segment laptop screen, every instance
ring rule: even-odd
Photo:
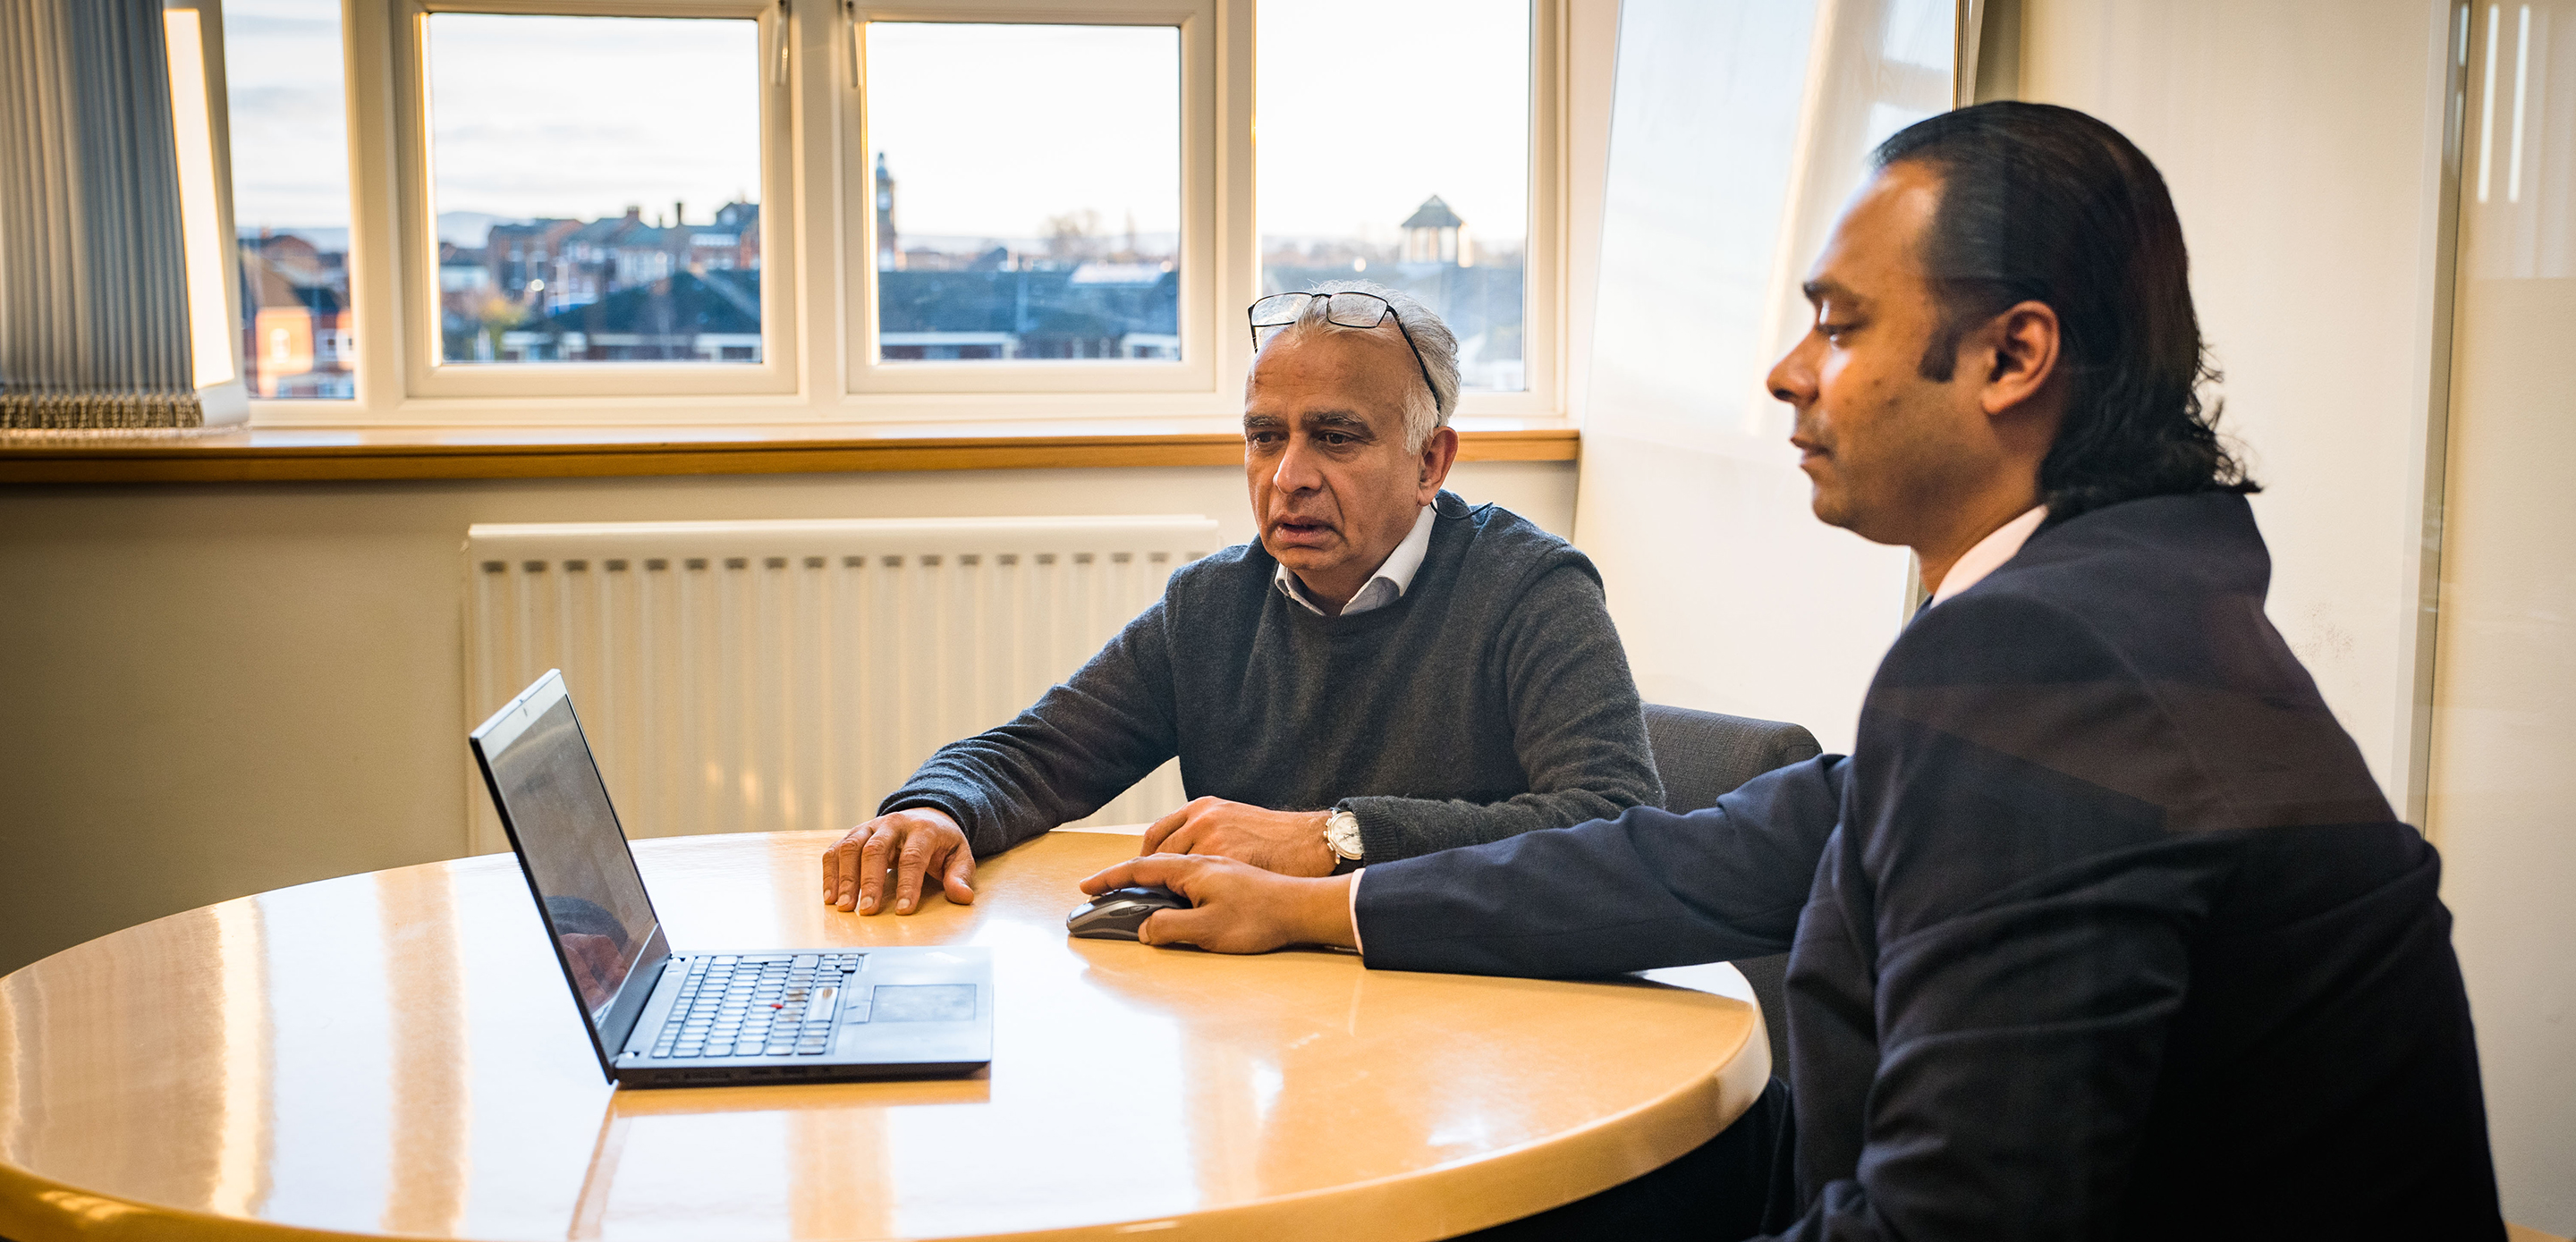
[[[657,921],[569,699],[557,674],[550,674],[518,702],[475,733],[492,788],[568,974],[603,1046],[615,1042],[603,1028],[622,986],[656,942]],[[510,717],[523,706],[529,712],[515,721]],[[520,726],[496,747],[513,723]]]

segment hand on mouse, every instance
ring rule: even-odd
[[[935,876],[951,903],[972,904],[975,861],[963,830],[945,812],[929,807],[913,807],[877,817],[853,829],[825,852],[823,859],[824,902],[841,910],[873,915],[887,904],[887,871],[895,870],[890,903],[898,914],[910,914],[919,907],[926,878]]]
[[[1212,797],[1200,797],[1151,824],[1144,835],[1142,854],[1221,855],[1285,875],[1319,877],[1331,875],[1338,860],[1324,839],[1328,812],[1283,812]]]
[[[1131,885],[1164,887],[1188,899],[1194,908],[1161,910],[1148,917],[1137,931],[1145,944],[1190,944],[1222,953],[1260,953],[1295,943],[1357,947],[1349,907],[1349,877],[1304,878],[1280,875],[1233,859],[1198,855],[1154,854],[1119,863],[1080,882],[1081,890],[1092,895]]]

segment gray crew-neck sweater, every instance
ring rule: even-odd
[[[1285,598],[1273,582],[1278,563],[1256,542],[1230,548],[1175,571],[1164,594],[1083,667],[1006,725],[940,748],[879,810],[932,806],[954,817],[983,856],[1090,814],[1176,754],[1188,797],[1213,796],[1279,810],[1350,809],[1358,819],[1367,862],[1397,859],[1615,815],[1662,799],[1636,691],[1592,564],[1582,553],[1506,510],[1440,492],[1427,556],[1406,593],[1391,605],[1350,617],[1321,617]]]

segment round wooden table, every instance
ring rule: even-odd
[[[1075,880],[1136,851],[1135,835],[1057,832],[984,862],[975,904],[864,918],[821,905],[818,856],[833,833],[648,839],[634,849],[678,950],[971,943],[992,949],[997,1014],[990,1070],[958,1080],[615,1091],[602,1078],[513,859],[503,854],[335,879],[202,908],[96,939],[0,979],[0,1237],[29,1242],[78,1237],[905,1238],[1434,1239],[1512,1219],[1624,1182],[1700,1144],[1747,1108],[1769,1074],[1759,1014],[1721,966],[1661,981],[1560,982],[1369,971],[1350,953],[1303,950],[1240,958],[1064,936]]]

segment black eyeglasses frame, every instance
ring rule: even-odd
[[[1393,318],[1417,362],[1417,366],[1438,410],[1439,395],[1419,348],[1394,305],[1382,296],[1357,290],[1322,292],[1299,290],[1266,295],[1247,306],[1246,313],[1256,353],[1263,343],[1260,333],[1265,328],[1285,328],[1301,319],[1307,303],[1301,303],[1289,318],[1268,323],[1253,321],[1254,311],[1265,302],[1284,297],[1301,297],[1324,300],[1326,321],[1344,327],[1372,329],[1389,317]],[[1382,309],[1379,318],[1366,324],[1355,324],[1333,318],[1333,298],[1363,298],[1376,303]]]

